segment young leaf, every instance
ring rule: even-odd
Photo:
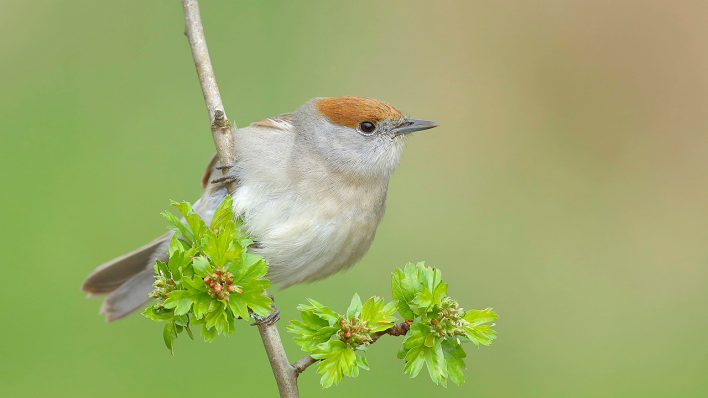
[[[171,322],[167,322],[163,330],[163,338],[167,348],[172,352],[170,353],[174,356],[173,344],[174,338],[176,335],[175,329],[175,325],[174,321],[169,321]]]
[[[466,354],[460,344],[454,339],[444,339],[442,343],[442,347],[447,367],[448,378],[456,384],[461,385],[464,381],[464,374],[462,370],[466,368],[464,361]]]
[[[192,261],[192,264],[195,274],[202,278],[213,271],[207,258],[203,256],[195,256]]]
[[[470,323],[465,329],[466,335],[478,348],[480,344],[489,346],[497,336],[497,332],[491,328],[495,325],[482,325],[495,320],[499,317],[490,307],[484,310],[467,310],[463,319]]]
[[[416,316],[413,312],[410,307],[417,293],[420,289],[420,285],[417,279],[417,269],[412,263],[408,263],[405,268],[405,272],[397,267],[391,277],[392,285],[392,291],[393,299],[398,301],[398,311],[406,320],[414,320]]]
[[[349,307],[347,310],[345,315],[347,319],[351,318],[357,313],[361,314],[362,308],[362,304],[359,295],[355,293],[352,299]]]
[[[187,223],[182,221],[169,212],[165,211],[160,214],[174,225],[174,227],[169,228],[180,234],[185,238],[193,245],[195,237],[190,227]]]
[[[292,320],[286,328],[289,332],[301,335],[294,338],[295,342],[301,347],[303,351],[309,352],[313,352],[318,345],[327,341],[339,330],[339,326],[329,326],[329,322],[314,314],[314,311],[302,311],[301,314],[303,321]]]
[[[167,300],[165,300],[164,307],[169,309],[174,307],[175,311],[175,315],[183,315],[187,314],[190,310],[193,303],[199,300],[199,296],[207,293],[198,292],[194,293],[190,291],[186,290],[176,290],[169,293]]]
[[[148,307],[141,313],[146,317],[152,320],[160,322],[172,320],[174,317],[174,310],[165,310],[163,307],[160,311],[152,307]]]
[[[210,227],[215,230],[219,229],[225,226],[227,222],[233,220],[234,216],[232,208],[234,204],[230,195],[226,195],[226,196],[219,206],[217,208],[212,218]]]
[[[392,326],[397,319],[393,315],[396,311],[396,302],[391,302],[384,307],[384,300],[379,297],[371,297],[363,306],[360,318],[367,323],[370,329],[369,332],[372,333],[385,330]]]
[[[330,340],[325,343],[319,344],[312,354],[313,358],[322,360],[318,366],[318,373],[323,375],[320,381],[323,388],[327,388],[334,384],[338,384],[341,380],[343,376],[348,376],[355,377],[355,368],[358,375],[357,354],[343,342],[339,340]]]

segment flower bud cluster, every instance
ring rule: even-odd
[[[465,331],[464,329],[469,323],[463,319],[465,312],[458,304],[456,301],[446,296],[437,310],[437,317],[431,318],[429,322],[433,332],[441,338],[465,335]]]
[[[371,343],[372,341],[369,328],[366,321],[363,321],[358,318],[358,314],[356,314],[349,320],[342,318],[338,321],[340,328],[338,332],[339,339],[348,345],[352,348],[355,348],[361,345],[365,345]]]
[[[156,288],[151,292],[149,293],[149,297],[156,298],[157,300],[157,307],[162,307],[169,293],[176,289],[175,281],[171,278],[166,278],[161,275],[156,275],[155,278],[156,279],[153,285]]]
[[[243,291],[237,285],[233,285],[233,274],[225,271],[222,267],[216,267],[215,271],[212,274],[205,277],[204,281],[208,289],[208,292],[210,296],[216,299],[223,300],[228,299],[230,293],[235,292],[243,293]]]

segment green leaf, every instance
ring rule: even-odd
[[[225,305],[219,301],[215,301],[216,307],[209,312],[206,317],[206,322],[205,324],[207,328],[215,327],[217,334],[227,335],[230,330],[226,311],[225,310]]]
[[[374,296],[367,300],[363,306],[361,312],[361,320],[367,322],[371,333],[385,330],[394,325],[395,321],[397,320],[393,315],[396,311],[397,306],[396,302],[392,302],[385,306],[382,298]]]
[[[497,314],[490,308],[483,310],[469,310],[465,312],[465,316],[463,318],[471,324],[476,326],[485,323],[491,322],[499,318]]]
[[[261,278],[265,276],[268,270],[268,266],[261,256],[253,255],[246,253],[244,264],[245,272],[240,279],[245,282]],[[236,273],[234,273],[235,277],[236,279]]]
[[[192,244],[194,244],[195,236],[190,227],[187,223],[182,221],[171,213],[166,211],[160,214],[164,217],[174,225],[174,228],[169,228],[180,234],[185,238]]]
[[[175,328],[175,323],[172,321],[166,323],[163,332],[163,338],[165,343],[167,347],[171,352],[174,357],[173,342],[176,335]]]
[[[151,306],[146,308],[141,314],[154,321],[158,321],[159,322],[172,320],[174,317],[174,310],[166,310],[163,308],[159,309],[155,309],[155,308]]]
[[[229,304],[235,316],[249,319],[248,310],[244,311],[244,306],[248,307],[256,314],[263,316],[268,315],[273,309],[269,306],[273,303],[271,298],[263,294],[265,290],[271,283],[267,280],[260,279],[254,280],[245,284],[241,285],[242,293],[236,292],[231,293],[229,299]]]
[[[195,213],[184,216],[193,233],[195,238],[193,242],[191,242],[193,246],[199,245],[207,227],[204,221]]]
[[[480,344],[487,346],[491,344],[493,339],[497,338],[497,332],[492,329],[492,325],[480,325],[478,326],[469,326],[464,328],[466,335],[478,348]]]
[[[421,309],[424,312],[415,311],[420,315],[422,315],[435,303],[433,302],[434,298],[433,294],[426,286],[422,286],[421,291],[417,293],[412,303],[416,306],[412,308]]]
[[[362,305],[361,300],[358,294],[355,293],[352,299],[349,307],[346,312],[345,317],[348,319],[350,319],[357,313],[361,314],[362,309]]]
[[[410,349],[405,357],[406,363],[404,369],[404,373],[409,375],[410,379],[416,377],[422,368],[423,364],[426,364],[431,378],[436,384],[440,384],[447,376],[447,367],[442,348],[440,339],[435,339],[433,346],[429,347],[424,345],[416,346]]]
[[[155,273],[163,275],[166,278],[171,278],[172,276],[166,263],[163,262],[158,259],[156,259],[155,269]]]
[[[204,234],[206,241],[206,245],[202,249],[204,252],[216,266],[224,266],[229,261],[240,257],[243,247],[239,244],[234,244],[235,225],[233,221],[229,221],[224,228],[220,230],[218,236],[210,230],[206,230]]]
[[[292,320],[286,329],[291,333],[299,334],[300,336],[294,338],[295,342],[301,347],[303,351],[312,353],[318,345],[327,341],[339,330],[339,325],[331,326],[328,321],[317,316],[315,312],[318,308],[322,308],[322,304],[316,303],[320,306],[315,307],[301,306],[298,308],[306,307],[310,309],[300,311],[300,313],[303,321]],[[309,300],[312,302],[315,300]]]
[[[497,332],[492,329],[495,324],[487,325],[482,324],[496,320],[499,316],[490,308],[483,310],[467,310],[463,319],[470,323],[468,326],[464,328],[466,335],[478,348],[480,344],[489,346],[497,336]]]
[[[419,346],[423,346],[425,342],[426,336],[430,334],[431,328],[427,325],[418,320],[416,320],[411,326],[408,333],[407,333],[403,342],[402,347],[407,350]]]
[[[203,324],[202,325],[201,334],[204,338],[205,342],[210,342],[214,340],[217,335],[217,332],[215,328],[208,328],[205,323]]]
[[[197,320],[201,320],[207,313],[209,308],[214,300],[215,301],[217,300],[213,298],[206,292],[194,296],[193,304],[194,304],[192,308],[194,315]]]
[[[187,290],[176,290],[169,293],[168,297],[165,301],[164,306],[166,308],[175,308],[175,315],[184,315],[188,313],[193,303],[199,300],[199,295],[209,294],[200,292],[195,293]]]
[[[232,211],[233,203],[232,199],[230,195],[226,195],[222,202],[217,208],[212,218],[210,227],[215,230],[219,229],[224,227],[228,221],[232,221],[234,218],[233,209]]]
[[[425,360],[431,379],[437,384],[442,383],[447,377],[447,365],[441,345],[441,339],[435,339],[435,343],[433,347],[424,347],[425,351]]]
[[[313,358],[322,360],[318,366],[318,373],[323,375],[320,381],[323,388],[327,388],[334,384],[338,384],[344,376],[356,377],[358,374],[357,357],[356,353],[343,342],[339,340],[330,340],[317,346],[312,355]]]
[[[429,348],[422,346],[415,346],[407,352],[405,357],[406,363],[404,367],[404,373],[410,377],[408,378],[413,378],[417,376],[425,363],[425,349],[429,350]]]
[[[341,315],[334,311],[328,307],[320,307],[314,311],[315,314],[328,322],[330,326],[334,325],[340,320]]]
[[[210,265],[209,261],[206,257],[202,256],[195,256],[192,261],[192,265],[196,275],[203,278],[209,273],[213,272],[212,268]]]
[[[458,385],[461,385],[464,381],[464,374],[462,370],[466,368],[464,361],[466,354],[461,345],[454,339],[448,339],[443,339],[442,347],[447,365],[448,378]]]
[[[393,299],[398,301],[398,311],[406,320],[414,320],[416,316],[411,309],[410,306],[420,288],[417,278],[417,270],[413,264],[408,263],[405,268],[405,272],[397,267],[391,277]]]

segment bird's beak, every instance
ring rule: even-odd
[[[433,128],[438,126],[436,122],[422,120],[412,119],[407,119],[393,130],[396,135],[400,135],[409,133]]]

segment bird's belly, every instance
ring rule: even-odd
[[[247,230],[253,239],[259,242],[259,247],[251,250],[263,256],[270,264],[269,278],[283,287],[303,282],[309,282],[324,278],[349,267],[362,258],[370,246],[382,214],[375,206],[350,205],[341,203],[341,196],[335,199],[324,197],[308,200],[301,195],[297,198],[293,195],[265,195],[257,193],[265,191],[250,189],[247,185],[238,189],[234,197],[234,206],[236,213],[242,217]]]

